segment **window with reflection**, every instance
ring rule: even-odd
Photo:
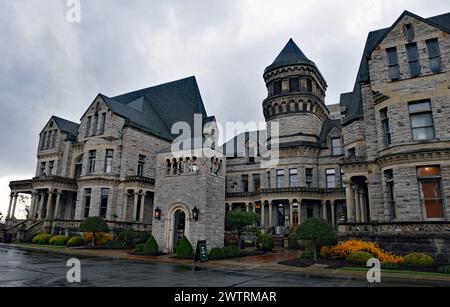
[[[425,214],[427,219],[444,219],[444,207],[442,189],[441,174],[441,170],[439,166],[428,166],[426,167],[417,167],[417,175],[420,191],[420,198],[423,206],[425,210]]]
[[[408,104],[412,132],[413,140],[418,141],[430,140],[435,138],[435,134],[432,114],[431,105],[430,101],[421,101],[417,102],[413,102]]]

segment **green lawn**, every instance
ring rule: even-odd
[[[443,276],[450,277],[450,275],[449,274],[445,274],[432,272],[422,272],[414,271],[400,270],[396,270],[382,269],[381,272],[386,273],[396,273],[401,274],[420,275]],[[366,272],[371,268],[353,267],[341,267],[343,268],[338,268],[340,269],[350,271],[357,271]]]

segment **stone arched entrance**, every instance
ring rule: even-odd
[[[190,222],[189,208],[184,204],[174,204],[169,210],[165,224],[165,249],[167,252],[174,253],[176,248],[177,244],[182,237],[185,236],[189,239],[189,220]]]

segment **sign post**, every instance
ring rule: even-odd
[[[205,240],[201,240],[197,242],[197,245],[194,260],[193,264],[195,270],[195,262],[199,261],[203,263],[209,261],[207,247],[207,245]]]

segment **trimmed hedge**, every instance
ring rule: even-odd
[[[32,243],[37,244],[42,244],[40,245],[48,244],[49,241],[52,237],[52,235],[48,234],[38,234],[32,239]]]
[[[258,248],[263,251],[271,251],[273,248],[273,238],[271,234],[267,234],[267,233],[265,234],[261,234],[258,236],[257,243]]]
[[[140,243],[142,244],[137,244],[135,247],[134,252],[137,253],[143,253],[144,247],[145,244]]]
[[[408,267],[419,268],[426,267],[430,267],[432,266],[434,261],[432,257],[426,254],[422,253],[411,253],[404,257],[403,261],[403,265],[407,266]]]
[[[106,246],[111,249],[126,249],[127,247],[127,245],[123,242],[115,240],[114,240],[107,242]]]
[[[70,239],[66,236],[62,235],[55,235],[57,236],[53,236],[49,241],[49,244],[59,246],[65,246],[67,242]]]
[[[212,248],[209,253],[209,257],[212,259],[217,259],[224,258],[225,256],[224,249],[222,248]]]
[[[442,266],[438,268],[438,272],[444,274],[450,274],[450,265],[445,265],[443,266]]]
[[[191,244],[188,239],[184,236],[183,237],[179,242],[176,248],[176,254],[177,258],[185,259],[189,259],[193,258],[193,249]]]
[[[353,264],[366,264],[369,259],[374,258],[375,258],[373,254],[367,252],[361,251],[357,251],[359,252],[354,252],[347,256],[346,261]]]
[[[158,254],[158,245],[154,237],[150,234],[149,238],[148,238],[143,247],[143,253],[146,255],[153,256],[157,256]]]
[[[73,247],[77,246],[81,246],[85,244],[85,240],[81,237],[78,236],[74,236],[67,241],[67,245]]]
[[[381,264],[381,268],[383,269],[390,270],[397,270],[399,268],[399,264],[391,262],[384,262]]]

